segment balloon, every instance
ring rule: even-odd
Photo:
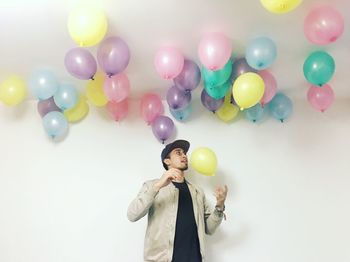
[[[77,122],[81,120],[87,115],[89,111],[89,107],[86,101],[86,97],[82,95],[80,95],[78,101],[74,107],[70,109],[64,111],[64,115],[69,122]]]
[[[224,102],[224,98],[216,100],[217,99],[214,99],[210,96],[208,94],[205,89],[203,89],[201,95],[201,101],[204,106],[205,107],[209,110],[213,112],[214,113],[222,106]]]
[[[127,116],[128,112],[128,99],[123,99],[125,100],[119,101],[121,102],[109,101],[106,106],[107,110],[115,121],[119,121],[123,119]]]
[[[56,105],[63,110],[69,109],[74,107],[76,104],[78,100],[78,95],[77,91],[73,85],[69,83],[65,83],[61,84],[58,90],[55,94],[54,96],[54,100]]]
[[[99,73],[97,75],[96,73],[94,80],[89,80],[86,87],[86,96],[91,103],[96,106],[101,107],[107,104],[108,100],[105,94],[104,95],[103,86],[104,80],[105,78],[103,74]]]
[[[212,71],[215,71],[223,68],[230,58],[232,51],[232,47],[230,39],[224,35],[220,33],[210,33],[202,37],[199,44],[198,51],[199,58],[201,63],[207,68]]]
[[[264,117],[265,109],[260,104],[256,104],[256,105],[245,110],[244,111],[246,118],[251,121],[254,122],[260,121]]]
[[[185,121],[189,118],[192,113],[192,107],[190,103],[188,106],[182,109],[176,110],[169,108],[169,110],[171,114],[176,120],[181,121]]]
[[[190,158],[190,162],[193,168],[198,172],[204,175],[209,176],[214,176],[217,168],[217,158],[214,152],[210,149],[206,147],[199,147],[201,148],[196,148],[192,153]]]
[[[140,108],[141,115],[145,122],[149,125],[153,122],[156,117],[163,113],[164,109],[161,101],[158,95],[150,93],[146,93],[141,99]]]
[[[43,117],[48,113],[54,111],[62,112],[61,111],[61,109],[56,105],[53,97],[50,97],[50,98],[43,100],[38,101],[37,106],[38,113],[39,113],[41,117]]]
[[[157,52],[155,56],[154,63],[156,70],[161,77],[165,79],[172,79],[179,75],[181,72],[183,68],[184,64],[184,58],[180,51],[175,48],[169,47],[161,47]]]
[[[232,82],[238,77],[243,74],[248,72],[252,72],[256,73],[257,71],[257,70],[251,67],[247,62],[245,58],[240,58],[236,60],[235,60],[233,64],[232,65],[232,71],[231,78]]]
[[[268,67],[275,61],[277,54],[277,49],[275,44],[270,38],[266,37],[258,37],[260,38],[253,39],[248,45],[245,56],[246,59],[248,64],[253,68],[260,70],[264,69]]]
[[[229,79],[223,84],[219,86],[208,86],[205,82],[204,87],[208,95],[217,100],[223,98],[229,90],[232,85],[231,82],[231,80]]]
[[[308,82],[312,83],[310,84],[321,86],[328,82],[332,77],[334,73],[335,69],[335,63],[333,58],[327,52],[321,51],[315,51],[308,56],[304,63],[303,67],[304,75]]]
[[[97,51],[97,58],[99,65],[105,73],[109,76],[115,75],[120,73],[125,70],[129,63],[130,57],[130,53],[129,48],[125,41],[119,37],[110,37],[104,40],[103,40],[99,47]]]
[[[166,99],[168,104],[171,109],[178,110],[187,107],[191,100],[191,93],[189,92],[183,91],[176,87],[176,86],[172,86],[174,87],[169,88],[167,92]]]
[[[27,90],[26,85],[23,79],[22,80],[19,76],[13,75],[11,76],[10,76],[6,79],[0,84],[0,100],[5,104],[9,106],[13,106],[17,105],[22,102],[25,98],[27,94]]]
[[[190,60],[184,60],[184,64],[183,68],[181,72],[178,76],[174,78],[174,84],[180,89],[187,92],[194,90],[199,84],[201,79],[201,74],[200,69],[196,63]]]
[[[68,72],[73,76],[79,79],[85,80],[92,79],[96,73],[97,69],[97,64],[95,59],[91,53],[87,50],[83,48],[74,48],[67,52],[67,53],[64,60],[65,66]]]
[[[204,82],[208,85],[212,86],[216,86],[224,84],[230,77],[232,70],[232,62],[233,61],[229,60],[222,69],[216,71],[212,71],[207,69],[204,67],[202,67],[202,72],[204,80]]]
[[[42,118],[44,128],[46,132],[52,139],[56,138],[61,137],[67,132],[68,128],[68,123],[62,112],[53,111],[48,113]]]
[[[238,115],[239,109],[237,106],[230,103],[224,103],[224,105],[217,110],[216,113],[216,114],[219,118],[220,119],[225,122],[228,122],[234,119]]]
[[[326,84],[324,86],[320,87],[314,86],[310,86],[307,95],[308,102],[316,109],[322,112],[323,112],[329,108],[332,104],[334,100],[334,93],[330,85]]]
[[[174,130],[174,124],[170,117],[160,115],[155,118],[155,119],[152,123],[152,129],[153,133],[157,139],[159,139],[164,144],[165,141],[173,134]]]
[[[40,69],[33,72],[30,77],[29,83],[29,87],[31,91],[35,98],[43,100],[51,97],[55,94],[59,87],[59,83],[54,74],[50,71],[46,69]]]
[[[291,100],[285,95],[281,93],[277,93],[268,105],[269,109],[271,113],[274,118],[281,121],[282,122],[290,116],[293,110],[293,105]]]
[[[302,1],[303,0],[260,0],[265,9],[266,9],[271,12],[274,13],[280,14],[289,12],[296,8]]]
[[[122,73],[115,75],[111,77],[107,77],[104,82],[103,87],[104,92],[107,98],[111,101],[118,102],[116,103],[120,102],[129,96],[130,92],[130,85],[129,80],[126,74]]]
[[[70,13],[68,20],[68,29],[71,37],[80,47],[84,46],[86,47],[95,45],[102,40],[106,33],[108,24],[107,19],[103,11],[97,9],[93,7],[85,7],[76,10]]]
[[[235,101],[240,108],[243,109],[251,107],[255,105],[260,101],[263,96],[265,87],[263,79],[257,74],[249,72],[241,75],[236,80],[233,85],[233,89],[232,90]]]
[[[315,9],[310,12],[307,16],[304,21],[304,31],[305,35],[310,42],[317,45],[325,45],[335,41],[343,34],[344,28],[344,21],[342,15],[336,10],[330,6],[323,6]]]
[[[265,89],[264,94],[260,102],[263,107],[269,102],[270,102],[276,93],[277,89],[277,84],[276,80],[272,74],[268,71],[266,70],[265,70],[258,72],[258,73],[263,80],[264,81]]]

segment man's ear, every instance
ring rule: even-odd
[[[169,158],[166,158],[162,161],[168,166],[169,166],[171,162]]]

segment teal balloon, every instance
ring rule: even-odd
[[[170,112],[175,119],[179,121],[185,121],[189,118],[192,113],[192,107],[190,103],[188,106],[182,109],[175,110],[169,107]]]
[[[315,51],[308,56],[304,63],[303,67],[304,75],[308,82],[312,84],[317,86],[321,86],[328,82],[332,77],[335,71],[335,64],[334,60],[331,55],[326,52],[322,51]]]
[[[61,137],[66,134],[66,133],[68,129],[68,122],[65,117],[61,112],[53,111],[48,113],[44,116],[42,120],[43,122],[43,126],[47,134],[52,138],[56,138]]]
[[[281,121],[282,122],[286,119],[292,114],[293,108],[293,104],[290,98],[283,94],[284,93],[279,93],[274,96],[274,97],[268,104],[269,110],[274,118]]]
[[[209,96],[217,100],[222,98],[225,97],[226,94],[232,85],[231,81],[229,78],[224,84],[217,86],[212,86],[205,83],[204,82],[204,87]]]
[[[78,100],[78,93],[74,85],[73,85],[69,83],[62,83],[57,91],[54,96],[54,101],[57,106],[63,110],[65,110],[73,108],[76,104]]]
[[[202,72],[203,78],[205,83],[211,86],[216,86],[224,84],[230,77],[231,76],[232,68],[232,63],[231,58],[225,65],[222,69],[216,71],[212,71],[202,66]]]
[[[59,83],[54,73],[47,69],[38,69],[33,72],[30,77],[29,82],[29,88],[34,97],[40,100],[43,100],[48,99],[54,95],[57,91],[59,86]]]
[[[260,103],[256,104],[256,105],[245,110],[244,111],[245,115],[247,119],[253,122],[257,122],[263,119],[265,112],[265,107],[262,107]]]

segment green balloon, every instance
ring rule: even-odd
[[[208,95],[217,100],[223,98],[232,85],[232,84],[229,78],[224,84],[218,86],[214,86],[208,85],[205,83],[204,82],[204,87]]]
[[[308,82],[314,85],[321,86],[328,82],[332,77],[334,73],[335,69],[335,63],[333,58],[327,52],[321,51],[318,51],[311,53],[305,61],[303,67],[304,75]]]
[[[229,60],[222,69],[216,71],[212,71],[202,66],[202,72],[204,80],[205,83],[211,86],[218,86],[224,84],[230,77],[232,70],[232,62],[233,61]]]

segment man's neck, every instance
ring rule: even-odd
[[[179,170],[181,173],[179,177],[172,181],[180,183],[184,182],[185,179],[184,174],[185,176],[184,172],[185,171]]]

